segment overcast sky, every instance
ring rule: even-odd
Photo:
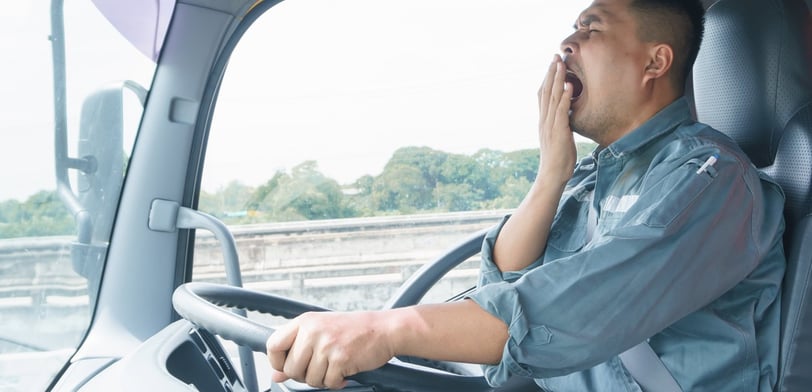
[[[536,147],[537,104],[536,93],[549,63],[586,2],[525,0],[442,0],[391,1],[371,0],[309,0],[299,2],[285,1],[264,15],[244,38],[231,59],[220,94],[212,128],[203,185],[208,191],[218,188],[239,172],[243,181],[255,186],[267,180],[275,169],[287,169],[305,159],[317,160],[320,171],[346,184],[365,174],[377,175],[396,148],[409,145],[426,146],[449,152],[470,154],[484,148],[506,151]]]
[[[505,0],[286,0],[263,15],[242,41],[230,63],[216,109],[203,185],[211,191],[235,178],[253,186],[269,178],[276,169],[287,169],[305,159],[317,160],[323,173],[347,183],[364,174],[377,174],[394,149],[403,145],[424,145],[450,152],[471,153],[484,147],[505,151],[535,147],[537,115],[535,95],[547,65],[587,0],[572,1]],[[0,49],[4,53],[0,76],[4,93],[0,95],[0,184],[17,184],[12,187],[0,186],[0,199],[23,198],[41,189],[54,189],[50,50],[47,0],[6,3],[0,17]],[[88,54],[101,62],[95,66],[72,66],[81,81],[70,87],[78,95],[67,100],[75,111],[82,96],[107,80],[149,79],[150,60],[134,51],[120,54]],[[103,19],[67,26],[75,38],[102,39],[118,44],[120,39]],[[66,14],[87,9],[82,0],[70,0]]]

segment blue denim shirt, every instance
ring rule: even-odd
[[[693,121],[685,98],[673,102],[636,130],[579,162],[561,198],[543,256],[522,271],[502,273],[492,262],[492,247],[502,225],[495,227],[484,239],[479,287],[469,298],[509,325],[509,335],[500,364],[484,367],[487,380],[495,386],[515,375],[532,377],[545,389],[555,391],[641,391],[617,355],[646,339],[684,391],[772,391],[776,378],[779,342],[780,285],[786,268],[782,245],[784,196],[779,186],[759,172],[731,139],[705,125]],[[590,202],[598,219],[591,236],[587,234]],[[698,173],[699,168],[714,154],[719,157],[717,163]]]

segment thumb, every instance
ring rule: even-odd
[[[288,380],[289,378],[286,374],[282,372],[275,369],[271,369],[271,378],[272,382],[276,383],[280,383]]]

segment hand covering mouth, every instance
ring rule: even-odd
[[[575,73],[567,69],[565,78],[565,82],[570,83],[573,89],[571,99],[573,101],[579,98],[583,91],[583,84]]]

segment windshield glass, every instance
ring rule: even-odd
[[[394,0],[297,1],[287,0],[266,11],[246,32],[232,54],[222,82],[209,135],[199,208],[229,223],[236,240],[245,286],[339,310],[380,309],[417,270],[475,233],[494,224],[519,203],[532,182],[538,167],[537,91],[553,54],[558,53],[561,40],[572,32],[573,19],[588,1],[561,2],[473,0],[416,1]],[[193,280],[225,282],[225,270],[219,245],[209,233],[197,231]],[[426,301],[442,301],[476,284],[479,258],[474,257],[458,266],[422,298]],[[595,144],[579,137],[579,154],[589,154]]]
[[[122,36],[89,0],[71,0],[62,4],[42,1],[3,2],[0,14],[0,50],[4,53],[2,78],[3,92],[0,96],[0,180],[0,315],[0,391],[45,390],[76,349],[89,325],[122,181],[141,114],[143,101],[156,64]]]

